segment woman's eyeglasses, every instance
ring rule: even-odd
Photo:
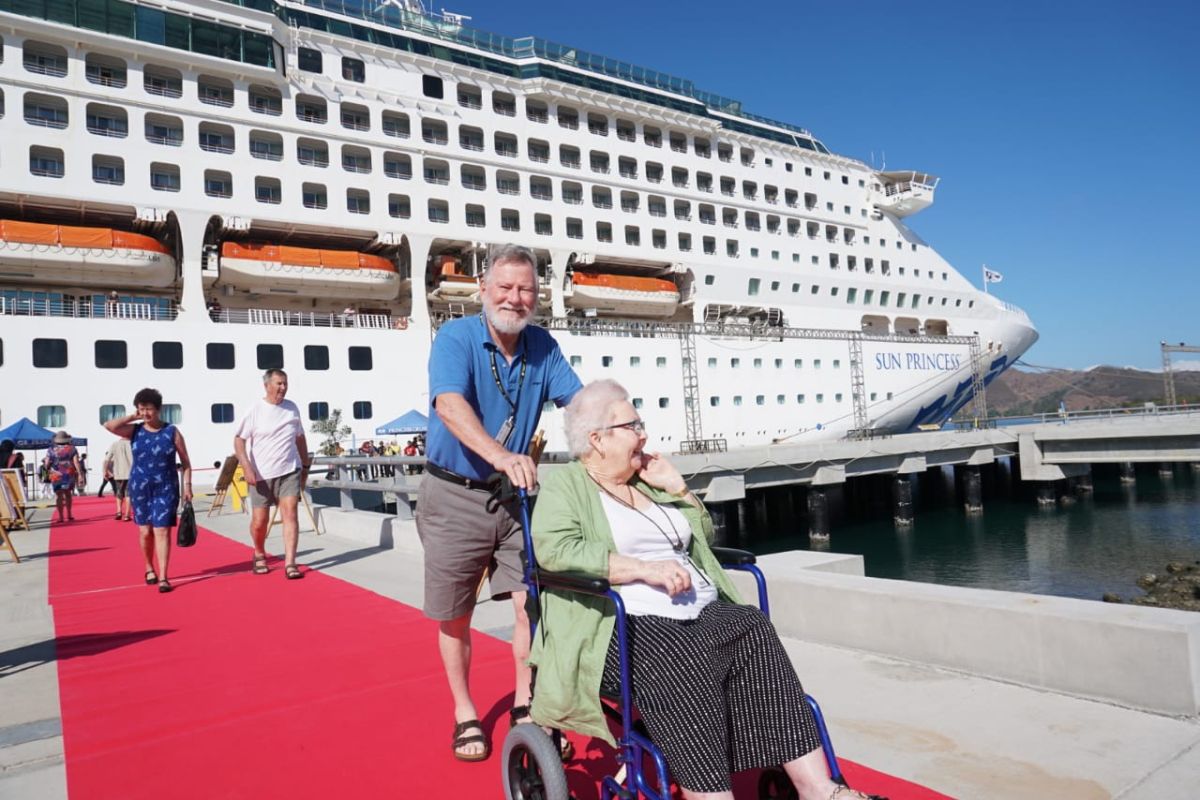
[[[644,421],[640,419],[635,419],[630,421],[603,427],[597,430],[604,431],[619,429],[627,429],[632,431],[637,434],[644,434],[646,429]]]

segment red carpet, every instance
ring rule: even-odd
[[[495,745],[492,759],[469,766],[453,760],[450,748],[451,708],[434,642],[435,628],[417,610],[329,576],[310,571],[303,581],[286,581],[277,562],[267,577],[249,574],[250,548],[202,529],[197,547],[172,550],[171,577],[176,590],[167,596],[144,584],[135,526],[111,520],[109,501],[83,500],[75,503],[77,522],[52,528],[49,589],[55,617],[68,789],[74,800],[221,798],[502,798],[499,758],[511,696],[511,652],[507,643],[476,634],[472,685]],[[607,746],[576,740],[581,757],[570,766],[572,788],[579,800],[597,797],[596,780],[613,764]],[[939,798],[944,796],[849,763],[844,767],[856,786],[894,798]]]

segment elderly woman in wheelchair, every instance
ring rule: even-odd
[[[646,430],[626,391],[614,381],[602,379],[580,390],[566,411],[566,429],[574,463],[545,475],[533,516],[532,535],[539,570],[600,577],[619,590],[627,621],[625,634],[632,698],[653,743],[658,747],[685,798],[732,798],[731,773],[780,764],[797,795],[805,800],[867,797],[830,777],[820,725],[770,620],[757,608],[743,604],[709,544],[713,525],[701,502],[691,494],[679,472],[661,455],[645,452]],[[614,604],[608,597],[556,591],[541,594],[541,624],[530,658],[537,670],[531,717],[540,725],[572,730],[614,743],[604,717],[600,696],[620,693],[620,663]]]

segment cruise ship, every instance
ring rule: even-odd
[[[358,442],[409,409],[429,410],[425,363],[438,324],[480,310],[477,279],[489,244],[512,241],[532,247],[539,259],[540,315],[583,380],[613,376],[628,387],[647,424],[651,449],[693,452],[916,430],[945,423],[1038,338],[1024,311],[976,288],[909,227],[909,218],[932,203],[938,179],[920,170],[882,170],[835,152],[806,129],[747,113],[737,100],[703,91],[688,80],[533,37],[512,38],[472,28],[456,13],[433,14],[413,0],[57,0],[0,0],[0,405],[0,426],[24,416],[103,445],[105,420],[128,412],[135,391],[149,385],[164,393],[164,418],[180,425],[197,464],[213,463],[229,453],[236,420],[261,393],[259,377],[266,367],[287,369],[294,399],[310,424],[339,411]],[[552,450],[564,446],[556,411],[543,417]]]

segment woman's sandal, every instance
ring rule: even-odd
[[[511,707],[509,714],[510,729],[518,724],[533,723],[529,705]],[[563,762],[569,761],[574,756],[574,744],[559,730],[558,734],[560,757]],[[554,732],[546,731],[553,737]]]
[[[167,579],[162,579],[158,585],[158,593],[168,593],[172,591],[173,587]]]
[[[285,565],[285,575],[288,580],[296,580],[304,578],[303,572],[295,564]]]
[[[152,570],[147,570],[145,574],[145,583],[148,585],[153,585],[158,583],[159,581],[157,574]]]
[[[268,564],[268,557],[265,555],[261,556],[255,556],[252,562],[252,572],[256,575],[264,575],[270,573],[270,568]]]
[[[887,800],[887,798],[877,795],[868,795],[860,791],[853,789],[848,786],[843,784],[836,787],[830,796],[829,800]]]
[[[491,746],[490,742],[483,734],[483,730],[480,721],[476,719],[472,719],[456,724],[454,729],[452,747],[456,759],[466,762],[478,762],[487,759],[490,755]],[[480,742],[484,747],[479,753],[461,753],[459,748]],[[478,729],[481,733],[469,735],[465,732],[473,728]]]

